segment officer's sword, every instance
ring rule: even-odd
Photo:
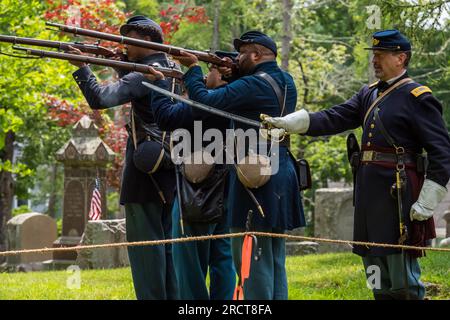
[[[157,92],[172,98],[179,101],[183,102],[193,107],[216,115],[230,119],[256,127],[261,127],[261,122],[244,117],[224,111],[201,103],[192,100],[166,90],[154,85],[147,82],[142,82],[143,85]]]

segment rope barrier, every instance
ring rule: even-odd
[[[258,236],[283,238],[291,240],[298,240],[320,242],[350,245],[359,245],[369,247],[378,247],[413,250],[421,250],[443,252],[450,252],[450,248],[418,247],[419,246],[400,245],[380,243],[343,240],[330,239],[322,238],[299,236],[285,234],[262,232],[258,232],[249,232],[233,233],[217,235],[195,236],[172,239],[117,243],[108,244],[88,245],[71,247],[51,248],[30,249],[6,251],[0,252],[0,256],[9,256],[21,254],[36,253],[61,252],[68,251],[76,251],[92,249],[140,246],[146,246],[161,245],[196,241],[213,240],[225,238],[230,238],[243,237],[246,235],[253,235]]]

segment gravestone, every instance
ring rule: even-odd
[[[17,215],[9,220],[6,225],[7,239],[7,246],[8,250],[38,249],[43,248],[51,248],[54,242],[57,238],[57,228],[56,221],[47,215],[34,212]],[[52,258],[52,253],[29,253],[10,256],[6,257],[6,268],[13,269],[21,268],[26,270],[33,269],[39,263]]]
[[[443,216],[443,218],[446,223],[446,237],[450,237],[450,210],[446,210]]]
[[[126,242],[126,228],[125,219],[117,219],[113,220],[108,220],[88,221],[81,241],[81,245],[92,245],[114,243]],[[83,269],[96,269],[115,268],[128,266],[129,264],[128,256],[126,247],[114,247],[116,248],[95,249],[91,249],[79,251],[76,264]]]
[[[289,239],[289,237],[286,241],[286,255],[303,255],[317,253],[318,251],[319,244],[315,242],[310,241],[306,241],[295,239]],[[302,237],[305,236],[305,228],[298,228],[293,230],[287,231],[286,234],[294,236],[298,236]]]
[[[114,158],[114,152],[100,139],[97,126],[94,123],[88,116],[83,116],[74,126],[72,138],[56,153],[56,159],[64,164],[64,189],[63,200],[62,233],[61,237],[54,242],[54,247],[72,247],[78,245],[88,220],[88,216],[92,194],[95,184],[95,179],[98,177],[100,181],[100,190],[102,202],[102,212],[106,212],[106,167]],[[65,265],[69,265],[75,262],[77,255],[76,251],[68,252],[54,252],[53,257],[53,261],[48,261],[55,269],[58,264]]]
[[[434,211],[434,217],[436,228],[437,237],[445,237],[445,232],[447,221],[446,223],[445,216],[446,213],[450,207],[450,192],[447,192],[446,196],[444,198],[438,205]],[[450,181],[446,186],[449,191],[450,189]],[[447,233],[447,237],[449,236]]]
[[[349,240],[353,240],[353,222],[354,218],[353,195],[353,188],[324,188],[322,189],[317,189],[315,193],[314,231],[315,237],[331,239]],[[349,245],[322,243],[321,242],[319,247],[319,252],[341,252],[352,251]]]
[[[314,254],[318,252],[319,245],[317,242],[307,241],[286,241],[286,255],[295,255],[293,256],[301,255]]]
[[[446,210],[444,213],[443,218],[446,222],[446,238],[441,241],[439,245],[441,247],[450,247],[450,210]]]

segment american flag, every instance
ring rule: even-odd
[[[92,196],[90,210],[89,215],[89,219],[92,220],[99,220],[101,217],[101,201],[100,184],[100,180],[101,179],[97,178],[95,180],[95,184]]]

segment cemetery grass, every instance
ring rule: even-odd
[[[50,299],[54,300],[65,299],[89,299],[96,300],[123,299],[130,300],[135,299],[130,269],[126,268],[107,270],[81,270],[81,289],[70,289],[65,285],[70,274],[64,271],[21,273],[0,273],[0,299],[14,300],[19,299],[31,300]],[[319,300],[362,300],[373,299],[370,290],[366,288],[364,273],[361,261],[358,256],[348,253],[322,254],[292,257],[288,257],[286,265],[289,284],[289,299],[300,300],[308,299]],[[450,260],[447,253],[429,252],[427,258],[421,259],[422,273],[422,281],[430,284],[426,294],[429,299],[450,299]]]

